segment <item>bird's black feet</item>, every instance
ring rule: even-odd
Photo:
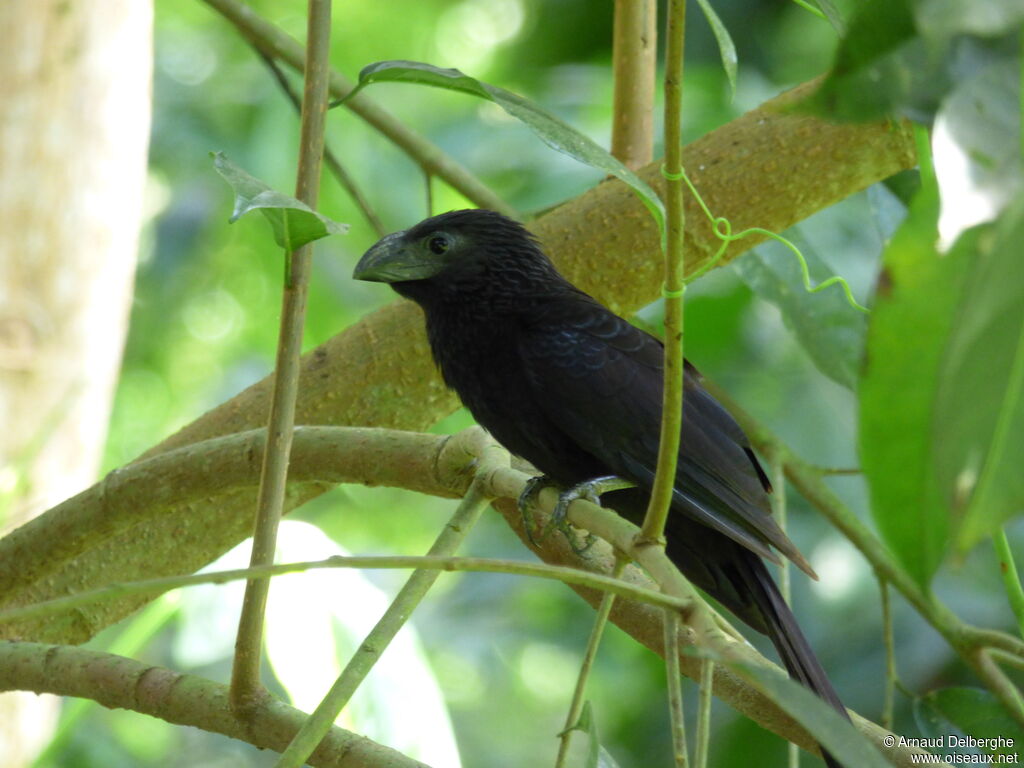
[[[529,479],[517,500],[517,506],[523,518],[524,529],[531,544],[537,546],[538,542],[533,533],[532,514],[530,509],[537,500],[542,490],[548,487],[558,487],[547,475],[540,475]],[[541,535],[546,535],[547,529]]]
[[[550,520],[541,533],[539,539],[543,540],[554,528],[560,530],[567,538],[575,554],[583,554],[592,544],[595,538],[590,534],[580,547],[567,522],[567,509],[573,501],[582,498],[600,506],[600,496],[607,492],[632,487],[634,484],[617,476],[611,475],[596,478],[583,482],[561,492]],[[518,500],[519,508],[524,517],[525,528],[531,543],[536,545],[538,540],[533,536],[529,508],[535,501],[542,489],[556,485],[546,476],[531,478]]]

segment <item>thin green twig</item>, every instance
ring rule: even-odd
[[[664,609],[663,614],[664,644],[664,654],[674,759],[676,768],[688,768],[688,751],[685,727],[679,656],[679,614],[671,609]]]
[[[380,657],[440,575],[440,571],[422,569],[413,573],[373,629],[369,633],[329,691],[277,761],[275,768],[301,768],[330,729],[337,717]],[[428,556],[441,557],[451,556],[475,524],[486,505],[487,499],[482,490],[486,482],[484,474],[478,472],[469,489],[450,520],[429,550]]]
[[[298,249],[287,258],[282,301],[282,312],[266,448],[264,454],[257,505],[251,560],[253,566],[272,564],[276,547],[277,528],[283,510],[293,431],[304,323],[313,248],[312,242]],[[324,144],[324,131],[328,94],[331,0],[309,0],[307,27],[308,42],[302,108],[296,198],[314,210],[317,204]],[[269,586],[269,580],[260,579],[247,582],[237,634],[231,684],[231,703],[237,709],[244,709],[262,690],[259,674],[265,610]]]
[[[480,558],[417,556],[336,556],[323,560],[298,562],[126,582],[0,611],[0,624],[61,614],[92,604],[133,595],[158,595],[175,589],[206,584],[222,584],[234,581],[330,568],[393,569],[429,569],[441,571],[502,573],[536,577],[613,593],[620,597],[661,608],[686,609],[689,603],[660,592],[616,580],[608,576],[574,568],[513,560]]]
[[[770,467],[772,491],[770,498],[773,513],[781,530],[786,534],[788,521],[787,514],[788,510],[787,503],[785,468],[779,452],[773,452],[770,456]],[[780,591],[784,600],[789,604],[791,597],[791,573],[788,559],[784,558],[779,568],[779,581]],[[800,761],[800,748],[790,741],[787,748],[787,763],[790,768],[798,768]]]
[[[664,324],[665,331],[663,397],[657,465],[650,498],[641,530],[641,539],[646,542],[664,544],[663,531],[674,492],[683,413],[684,374],[683,311],[684,273],[684,220],[681,120],[685,26],[685,1],[673,0],[669,6],[667,24],[664,85],[665,99],[664,125],[665,145],[665,161],[662,171],[666,179],[666,228],[662,238],[665,244],[663,293],[665,297]]]
[[[352,176],[348,172],[325,141],[324,150],[324,162],[340,185],[350,196],[368,223],[378,236],[383,238],[387,233],[382,222]],[[301,115],[301,101],[276,60],[250,42],[254,51],[262,60],[296,111]]]
[[[713,695],[713,685],[715,662],[706,657],[701,659],[701,675],[698,704],[694,768],[707,768],[710,746],[711,707]],[[795,744],[790,743],[791,747],[796,747]]]
[[[883,578],[879,577],[878,582],[880,591],[883,626],[883,636],[886,655],[886,675],[884,691],[882,726],[891,731],[894,717],[894,704],[897,675],[895,652],[894,630],[891,606],[889,583]]]
[[[1024,638],[1024,593],[1010,546],[1004,529],[1000,528],[993,535],[993,542],[999,562],[1000,572],[1010,605],[1017,620],[1020,633]]]
[[[596,614],[594,623],[584,655],[564,728],[559,736],[560,742],[555,764],[555,768],[563,768],[568,754],[573,728],[579,720],[583,707],[586,684],[616,596],[610,592],[605,592]],[[617,555],[612,577],[618,580],[629,561],[625,557]]]

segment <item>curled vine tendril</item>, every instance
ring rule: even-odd
[[[735,241],[754,234],[758,234],[777,241],[789,249],[796,257],[800,265],[803,285],[806,292],[816,293],[836,284],[840,285],[848,304],[853,308],[864,313],[870,313],[868,309],[856,301],[848,283],[843,277],[837,275],[829,278],[816,285],[812,284],[808,265],[806,259],[797,246],[783,236],[760,227],[748,228],[736,234],[732,233],[731,223],[727,218],[714,216],[684,170],[681,175],[703,212],[710,222],[715,236],[722,241],[721,245],[713,256],[701,267],[685,279],[685,284],[689,284],[707,272],[719,261],[729,244]],[[666,179],[671,177],[662,165],[662,174]],[[670,178],[679,178],[674,175]]]

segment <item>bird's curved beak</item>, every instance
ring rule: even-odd
[[[418,280],[428,278],[437,274],[444,266],[434,259],[426,258],[409,245],[404,239],[404,232],[398,232],[386,236],[379,241],[364,254],[354,269],[353,278],[357,280],[389,283]]]

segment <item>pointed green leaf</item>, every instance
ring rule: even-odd
[[[920,584],[926,585],[945,554],[949,537],[949,518],[942,501],[933,469],[931,423],[938,384],[938,373],[960,295],[960,286],[969,264],[955,253],[941,257],[936,250],[938,203],[934,184],[923,186],[883,255],[883,269],[868,329],[865,368],[859,385],[861,462],[870,490],[873,515],[880,532],[895,556]]]
[[[934,470],[955,526],[955,545],[963,552],[989,536],[1014,515],[1024,511],[1024,389],[1024,285],[1020,263],[1020,245],[1024,240],[1024,201],[1018,200],[996,223],[968,230],[957,242],[951,255],[970,262],[970,271],[964,278],[961,298],[945,345],[933,420]]]
[[[735,46],[727,29],[713,8],[708,0],[698,0],[699,5],[711,28],[718,45],[723,67],[726,73],[730,86],[731,97],[735,97],[738,59]]]
[[[664,229],[664,207],[658,195],[652,188],[594,141],[525,98],[504,89],[473,78],[456,69],[436,67],[426,63],[402,60],[371,63],[361,71],[356,88],[341,101],[346,101],[368,85],[379,82],[407,82],[461,92],[489,100],[526,125],[550,147],[586,165],[619,178],[634,190],[654,217],[660,229]]]
[[[982,754],[1018,754],[1020,747],[1024,742],[1024,731],[989,691],[963,687],[952,687],[931,692],[914,701],[914,715],[920,729],[927,738],[945,737],[948,749],[951,736],[968,736],[974,739],[987,739],[990,748],[976,750]],[[975,752],[970,747],[955,747],[946,750],[951,754]]]
[[[820,698],[805,687],[785,677],[774,669],[730,663],[729,665],[741,668],[749,676],[755,678],[760,687],[786,712],[803,726],[814,739],[844,765],[860,768],[890,768],[890,763],[863,734],[856,730],[852,724],[823,702]]]
[[[233,164],[221,152],[211,153],[215,169],[233,189],[235,194],[234,209],[230,219],[232,223],[248,212],[258,210],[271,224],[275,241],[289,253],[306,244],[329,235],[347,233],[349,225],[334,221],[316,212],[297,199],[277,192],[264,183]]]
[[[829,22],[837,34],[842,38],[846,32],[846,24],[840,12],[830,0],[814,0],[815,3]]]
[[[910,0],[866,0],[859,5],[837,50],[832,68],[822,85],[803,105],[812,111],[839,120],[863,121],[880,119],[912,109],[928,113],[933,111],[946,85],[947,77],[942,68],[943,58],[935,54],[917,33]]]

